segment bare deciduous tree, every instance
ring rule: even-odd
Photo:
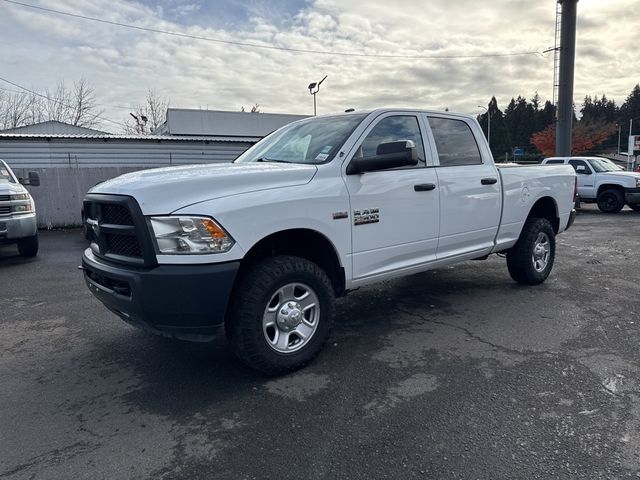
[[[96,126],[99,122],[98,118],[104,112],[99,110],[96,101],[95,90],[83,77],[74,83],[72,88],[68,88],[62,80],[57,83],[55,90],[51,91],[45,89],[47,119],[63,122],[82,127],[91,127]]]
[[[14,128],[28,124],[30,120],[31,106],[32,99],[27,92],[21,92],[3,91],[0,100],[0,124],[3,129],[7,129]]]
[[[124,125],[126,133],[145,135],[153,134],[158,128],[165,121],[167,109],[169,105],[169,101],[166,97],[162,97],[156,89],[148,89],[144,104],[137,107],[134,112],[129,115],[133,118],[127,120]]]
[[[83,78],[74,83],[72,89],[68,88],[61,79],[53,90],[46,89],[41,93],[35,90],[30,91],[26,90],[21,92],[0,90],[0,128],[5,129],[14,128],[50,120],[58,121],[82,127],[93,127],[99,124],[99,118],[104,112],[98,108],[96,100],[95,89]]]
[[[261,113],[259,108],[259,104],[253,104],[251,108],[248,113]],[[244,106],[241,107],[241,112],[243,112],[247,113]]]

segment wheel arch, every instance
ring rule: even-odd
[[[531,208],[527,218],[537,217],[538,218],[545,218],[550,221],[556,234],[559,232],[560,221],[558,207],[555,199],[550,196],[544,196],[536,200],[536,201]]]
[[[327,236],[316,230],[304,228],[282,230],[272,233],[258,241],[248,249],[241,262],[240,273],[249,266],[259,260],[278,255],[291,255],[300,257],[315,263],[324,270],[331,281],[337,296],[344,295],[346,282],[345,271],[335,246]]]
[[[613,189],[620,191],[623,195],[625,194],[625,190],[623,186],[618,184],[614,184],[606,183],[599,186],[597,191],[596,198],[603,192],[606,190]]]

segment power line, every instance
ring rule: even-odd
[[[104,24],[148,32],[217,43],[231,45],[254,48],[284,51],[298,53],[306,53],[352,57],[391,58],[418,59],[443,59],[501,57],[535,55],[541,55],[540,51],[528,51],[505,53],[495,53],[468,55],[421,55],[399,54],[381,54],[319,50],[277,46],[227,40],[153,28],[129,24],[68,12],[53,9],[29,4],[13,0],[3,0],[8,3],[49,13],[102,23]]]
[[[99,103],[95,103],[96,106],[100,106],[101,107],[117,109],[130,110],[134,109],[134,107],[130,107],[119,105],[115,105]],[[16,93],[23,93],[24,90],[19,90],[11,89],[3,87],[0,87],[0,90],[7,92]],[[49,99],[51,97],[45,97]]]
[[[0,80],[8,84],[27,92],[40,97],[61,105],[67,108],[74,109],[74,107],[59,100],[42,94],[36,91],[30,89],[6,79],[0,76]],[[93,117],[115,124],[122,128],[122,124],[97,114]]]

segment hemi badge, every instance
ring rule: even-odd
[[[348,212],[344,212],[334,212],[333,215],[333,219],[335,220],[348,218]]]

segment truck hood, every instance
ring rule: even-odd
[[[27,193],[27,191],[21,184],[9,182],[5,180],[0,180],[0,194],[6,195],[8,194],[12,194]]]
[[[640,173],[635,172],[623,171],[619,171],[615,172],[602,172],[598,174],[599,178],[602,179],[616,180],[622,182],[628,187],[635,188],[635,179],[640,179]]]
[[[192,204],[232,195],[305,184],[311,180],[317,171],[317,167],[312,165],[252,162],[254,163],[228,163],[159,168],[129,173],[96,185],[88,193],[129,195],[136,199],[145,215],[158,214],[167,214]]]

